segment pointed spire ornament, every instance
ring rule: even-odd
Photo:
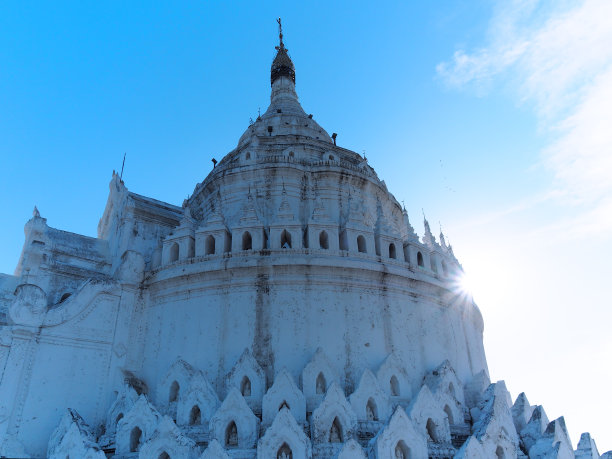
[[[428,234],[432,236],[433,237],[432,233],[431,232],[430,226],[426,217],[423,209],[422,208],[424,223],[425,234],[427,235]]]
[[[404,207],[402,211],[404,226],[404,231],[406,231],[406,237],[411,240],[415,240],[418,241],[418,237],[414,229],[409,220],[409,217],[406,209],[404,205]]]
[[[257,213],[255,207],[255,203],[251,193],[251,189],[249,184],[247,199],[247,201],[244,205],[242,212],[242,216],[240,219],[241,222],[254,222],[258,221]]]
[[[283,181],[282,190],[282,198],[280,207],[279,207],[277,216],[278,220],[289,221],[294,220],[294,215],[288,200],[284,183]]]
[[[279,17],[277,20],[277,22],[279,26],[279,38],[280,46],[275,48],[278,50],[279,49],[283,49],[284,47],[283,39],[282,26],[281,18]]]
[[[285,77],[290,78],[295,85],[295,68],[288,54],[288,49],[284,47],[282,28],[281,18],[277,19],[279,27],[279,46],[276,46],[277,54],[272,64],[271,73],[271,85],[273,85],[275,81],[281,77]]]
[[[39,210],[38,211],[37,206],[34,206],[33,213],[33,217],[36,218],[40,218],[41,216]]]
[[[432,248],[436,247],[437,245],[435,238],[432,233],[428,222],[425,215],[424,210],[423,211],[424,225],[425,233],[422,239],[424,243]]]
[[[440,245],[443,247],[441,248],[447,249],[447,246],[444,234],[443,233],[442,227],[440,222],[439,221],[440,229],[440,236],[439,234],[440,241]]]

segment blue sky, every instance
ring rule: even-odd
[[[592,431],[602,452],[612,448],[612,421],[600,408],[612,406],[610,356],[612,226],[612,133],[609,127],[612,111],[612,10],[607,0],[567,1],[522,0],[504,2],[475,0],[427,2],[312,2],[298,6],[292,3],[168,2],[3,2],[0,6],[0,151],[1,162],[0,201],[4,216],[0,231],[0,272],[14,272],[23,241],[23,228],[35,204],[51,226],[93,236],[105,205],[112,169],[120,169],[124,151],[127,155],[124,178],[129,190],[179,205],[211,169],[211,160],[231,151],[259,108],[264,111],[269,102],[269,70],[277,40],[276,17],[283,17],[286,44],[296,66],[298,92],[303,106],[328,132],[338,132],[338,144],[365,155],[394,195],[405,203],[417,232],[422,233],[422,207],[434,229],[440,221],[467,272],[485,320],[485,343],[492,379],[505,379],[513,397],[524,390],[532,404],[543,404],[551,419],[564,414],[575,446],[581,432]]]

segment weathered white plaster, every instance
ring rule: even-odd
[[[486,392],[482,396],[479,408],[480,417],[475,423],[473,427],[473,434],[479,441],[483,447],[485,453],[491,457],[495,457],[494,455],[506,457],[516,457],[519,450],[519,443],[518,436],[515,429],[511,411],[511,399],[509,394],[503,381],[499,381],[490,385]]]
[[[345,442],[342,448],[334,458],[335,459],[367,459],[366,455],[363,449],[355,439],[350,439],[346,442]]]
[[[284,367],[276,376],[273,384],[263,397],[262,408],[262,422],[265,427],[269,426],[283,406],[287,406],[290,410],[297,423],[304,424],[306,420],[306,402],[304,396],[295,383],[290,373]]]
[[[266,388],[266,380],[265,373],[252,355],[249,349],[246,348],[232,370],[228,375],[226,387],[228,391],[233,387],[239,390],[249,406],[254,410],[260,412],[261,408],[261,401]]]
[[[523,391],[516,399],[511,411],[516,431],[520,433],[524,429],[531,418],[533,413],[534,409],[529,403],[527,397]]]
[[[114,443],[117,426],[118,422],[124,417],[126,413],[130,411],[138,398],[138,396],[135,390],[127,384],[123,384],[121,387],[116,399],[111,406],[108,412],[105,427],[105,433],[99,444],[106,445]]]
[[[161,418],[159,413],[148,401],[144,395],[141,395],[136,401],[130,410],[119,421],[117,425],[116,436],[116,452],[120,457],[131,453],[138,452],[143,444],[152,436],[156,429]]]
[[[297,423],[290,410],[286,408],[282,408],[277,414],[271,426],[266,431],[258,443],[257,454],[258,459],[276,458],[283,459],[306,459],[312,457],[312,451],[311,442],[305,434],[302,426]]]
[[[208,446],[202,454],[199,459],[231,459],[227,452],[215,438],[208,445]]]
[[[406,367],[398,357],[394,354],[389,354],[379,368],[376,374],[381,388],[387,393],[396,404],[400,401],[410,401],[412,393],[410,380],[405,369]]]
[[[95,437],[89,427],[77,412],[69,409],[64,414],[58,426],[50,437],[47,452],[47,457],[51,459],[64,459],[68,457],[88,459],[106,459],[105,455],[95,440]]]
[[[311,429],[313,442],[320,443],[341,443],[352,437],[356,427],[357,421],[357,417],[339,385],[334,382],[329,388],[322,402],[316,410],[312,413],[311,422]]]
[[[549,423],[548,418],[542,406],[535,406],[530,419],[526,426],[520,431],[520,438],[525,450],[529,451],[534,444],[541,438]]]
[[[447,416],[443,409],[438,404],[428,387],[424,385],[410,404],[406,412],[415,425],[418,432],[430,442],[439,443],[450,443],[451,439],[450,428]]]
[[[491,383],[488,373],[484,369],[472,377],[464,386],[465,403],[471,410],[478,409],[478,405],[480,404],[483,395]],[[476,413],[472,414],[472,418],[476,419],[480,416],[476,410]]]
[[[416,429],[411,419],[401,407],[397,407],[395,410],[388,423],[369,444],[370,457],[378,459],[395,459],[424,458],[428,457],[428,451],[426,437]]]
[[[528,450],[530,459],[547,459],[551,458],[560,459],[574,459],[574,453],[570,439],[565,424],[564,418],[560,417],[550,422],[543,433],[537,440],[533,446]]]
[[[196,371],[190,364],[181,359],[177,359],[169,368],[159,382],[157,386],[157,403],[163,413],[169,414],[174,420],[177,416],[177,407],[181,392],[187,388]]]
[[[306,397],[307,409],[311,413],[322,401],[328,388],[334,383],[339,383],[339,379],[336,371],[325,354],[322,348],[318,348],[311,360],[304,368],[301,375],[302,390],[305,397]]]
[[[349,398],[350,403],[359,420],[366,421],[379,421],[386,422],[391,413],[389,399],[388,395],[381,389],[375,376],[369,369],[366,369],[361,378],[357,389]]]
[[[151,437],[144,443],[140,449],[138,458],[142,459],[157,458],[177,458],[194,459],[198,456],[195,442],[184,435],[169,416],[164,416],[159,422],[155,431]]]
[[[474,436],[470,436],[465,442],[454,457],[454,459],[489,459],[490,456],[487,455],[479,441]]]
[[[236,388],[231,388],[224,401],[210,420],[209,427],[210,437],[217,440],[226,447],[234,447],[242,449],[246,449],[254,447],[258,437],[259,420],[253,413],[247,404],[244,398]]]
[[[449,361],[446,360],[425,377],[424,382],[430,390],[432,395],[436,402],[437,406],[441,407],[445,413],[448,419],[449,426],[460,426],[465,425],[464,402],[463,386],[461,382],[457,377]]]
[[[575,451],[575,459],[599,459],[600,455],[599,455],[597,447],[594,440],[589,433],[583,433],[580,438]]]
[[[177,409],[177,425],[188,426],[199,425],[208,427],[208,423],[220,405],[220,402],[215,391],[202,372],[197,371],[192,376],[188,386],[179,393]]]

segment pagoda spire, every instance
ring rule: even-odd
[[[423,237],[422,239],[424,243],[432,248],[434,248],[437,244],[435,238],[432,233],[430,227],[429,223],[426,218],[424,211],[423,210],[424,228],[425,232]]]
[[[442,228],[441,223],[439,223],[440,227],[440,233],[439,237],[442,248],[447,249],[447,246],[444,234]]]
[[[271,71],[271,85],[273,85],[275,81],[281,77],[288,77],[295,85],[295,68],[288,54],[288,49],[284,46],[281,18],[277,18],[277,22],[279,27],[279,46],[276,46],[277,54],[272,64]]]
[[[410,239],[419,241],[418,240],[418,236],[417,236],[415,231],[409,220],[409,217],[406,209],[404,204],[402,212],[404,225],[403,231],[406,231],[406,236]]]
[[[277,50],[284,49],[283,37],[282,28],[281,18],[279,17],[277,20],[277,22],[279,26],[279,40],[280,44],[279,47],[276,47]]]

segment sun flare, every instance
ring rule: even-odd
[[[463,272],[458,279],[459,287],[463,293],[470,294],[468,295],[473,296],[474,286],[475,288],[473,277],[468,275],[467,273]]]

